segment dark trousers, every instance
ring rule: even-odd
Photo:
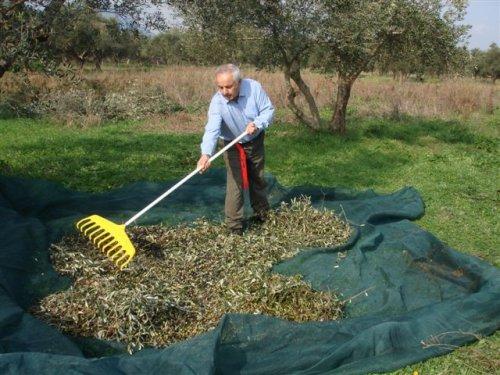
[[[249,193],[252,208],[256,216],[264,216],[269,209],[269,205],[266,192],[266,183],[264,177],[265,151],[264,148],[264,131],[251,141],[242,145],[246,155],[249,185]],[[227,226],[231,229],[241,229],[243,226],[244,212],[244,203],[243,182],[241,172],[240,155],[236,147],[232,146],[224,155],[227,173],[227,179],[225,203],[225,213]],[[224,145],[228,145],[229,141],[224,141]]]

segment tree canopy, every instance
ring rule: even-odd
[[[487,51],[474,50],[471,52],[471,56],[473,67],[473,72],[475,76],[478,76],[491,79],[494,84],[496,79],[500,78],[500,47],[496,43],[492,43]]]
[[[290,108],[299,120],[316,130],[320,125],[320,116],[314,99],[300,72],[310,57],[314,56],[316,66],[337,72],[336,101],[329,127],[333,132],[345,133],[346,109],[353,83],[362,71],[371,69],[376,62],[388,63],[413,59],[423,64],[434,65],[436,71],[445,71],[457,50],[457,44],[466,32],[466,28],[457,23],[463,18],[466,5],[465,0],[454,0],[446,2],[435,0],[254,0],[247,1],[239,0],[228,2],[224,0],[172,0],[168,2],[179,11],[188,26],[222,41],[228,49],[239,48],[252,42],[252,61],[258,66],[268,68],[279,67],[283,72],[288,88],[288,102]],[[295,102],[295,97],[300,94],[306,99],[309,114],[305,113]],[[253,32],[249,38],[248,31]]]
[[[7,70],[19,70],[26,67],[33,69],[37,68],[51,70],[54,66],[55,54],[62,49],[55,48],[54,39],[58,39],[64,45],[62,32],[71,34],[75,27],[86,22],[85,29],[80,29],[80,33],[73,40],[77,54],[81,49],[82,42],[92,43],[97,34],[101,36],[98,43],[106,43],[103,32],[98,32],[104,22],[96,22],[96,17],[92,16],[88,19],[77,19],[83,14],[107,13],[120,17],[127,22],[129,28],[148,27],[160,28],[165,26],[165,20],[158,7],[164,4],[163,0],[122,0],[118,1],[102,0],[2,0],[0,11],[0,79]],[[98,59],[98,51],[94,57]],[[101,50],[108,46],[102,45]],[[71,18],[64,18],[65,15]],[[95,51],[99,49],[97,45]]]

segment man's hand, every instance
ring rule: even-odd
[[[200,173],[204,173],[210,166],[210,156],[205,154],[203,154],[198,161],[197,166],[200,170]]]
[[[255,133],[257,130],[257,129],[256,125],[252,122],[248,124],[246,130],[247,134],[251,135]]]

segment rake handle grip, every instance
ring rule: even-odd
[[[191,178],[199,172],[202,168],[197,168],[189,174],[153,201],[132,217],[124,224],[126,226],[133,222],[148,211],[158,203],[173,192]],[[247,135],[247,132],[245,131],[227,145],[220,150],[209,159],[211,162],[217,158]]]

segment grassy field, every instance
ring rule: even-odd
[[[493,114],[482,113],[460,120],[443,120],[413,116],[392,120],[385,117],[351,115],[348,124],[349,133],[342,138],[326,133],[313,133],[287,120],[290,116],[280,113],[274,126],[269,130],[267,140],[267,170],[276,176],[281,183],[288,186],[299,185],[341,186],[359,189],[371,188],[379,192],[391,192],[406,186],[413,186],[419,190],[426,204],[426,214],[418,223],[455,249],[480,257],[500,267],[498,215],[499,190],[498,181],[498,133],[500,121],[500,112],[497,108]],[[42,178],[57,181],[70,188],[89,191],[101,191],[140,180],[159,181],[181,177],[194,168],[199,154],[199,145],[204,123],[170,129],[167,121],[153,126],[147,122],[125,121],[82,129],[66,127],[42,120],[22,119],[0,119],[0,173],[18,176]],[[394,373],[407,374],[419,369],[420,374],[459,374],[494,373],[499,363],[500,333],[495,334],[472,345],[459,349],[451,354],[407,367]]]

